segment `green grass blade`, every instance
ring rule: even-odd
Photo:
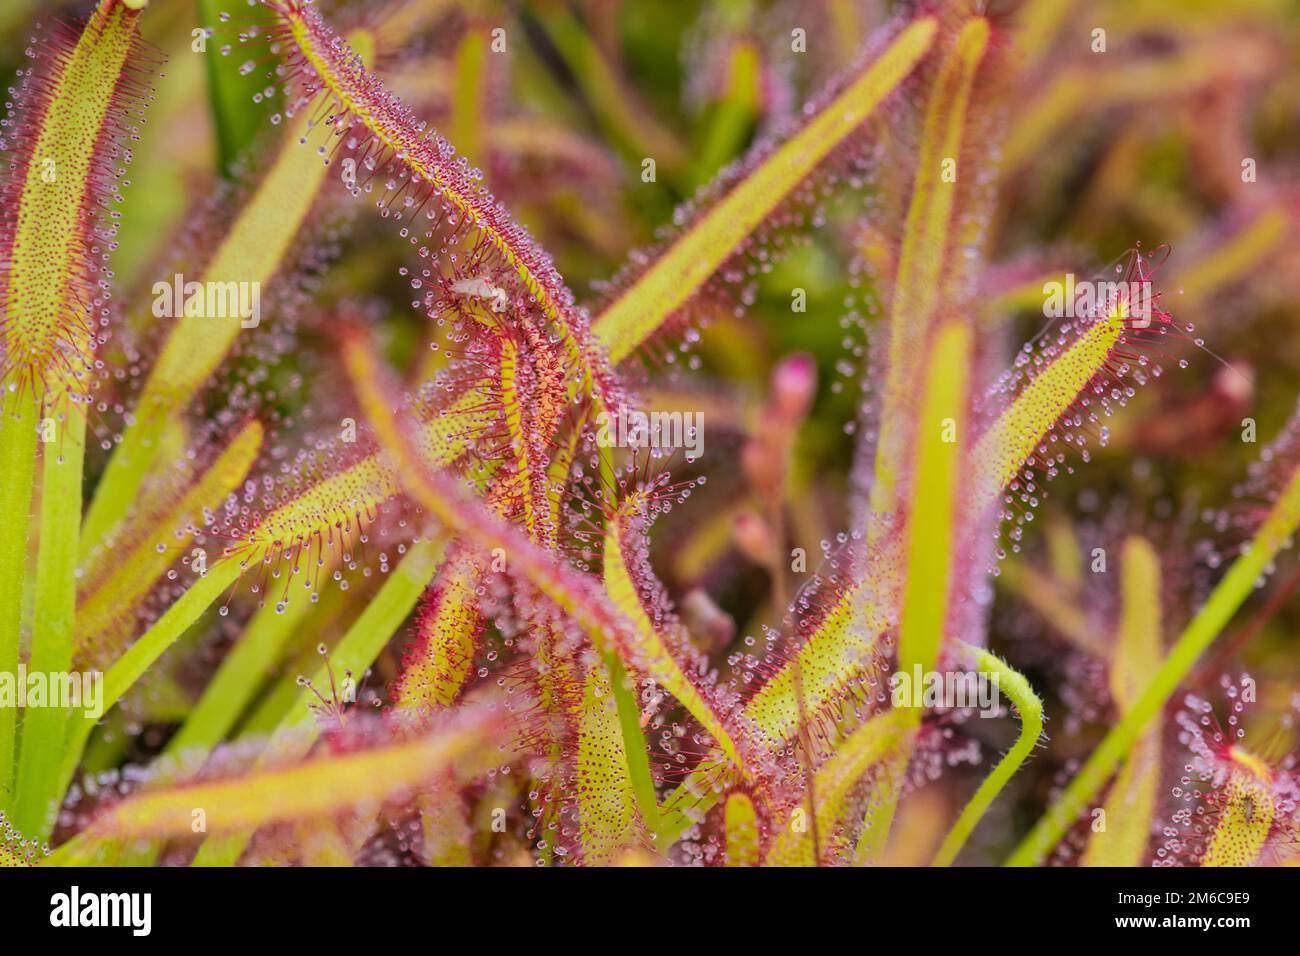
[[[289,601],[281,612],[274,603],[268,603],[256,612],[240,640],[225,657],[184,723],[168,743],[166,753],[179,757],[189,754],[206,754],[229,734],[263,682],[266,675],[278,660],[297,627],[313,607],[308,601]]]
[[[1248,867],[1256,864],[1268,841],[1277,811],[1274,794],[1270,785],[1271,781],[1259,779],[1245,769],[1234,769],[1226,784],[1222,810],[1201,862],[1201,867]]]
[[[913,496],[908,513],[907,565],[898,641],[899,670],[911,675],[916,667],[926,674],[936,667],[946,623],[957,513],[957,488],[965,434],[971,339],[968,327],[952,322],[938,331],[926,377],[925,391],[917,424]],[[914,724],[920,721],[920,708],[907,710]]]
[[[932,18],[922,18],[908,25],[849,87],[688,229],[648,270],[599,316],[593,327],[615,364],[631,354],[703,285],[739,244],[787,197],[844,138],[851,134],[906,77],[931,47],[938,27]]]
[[[639,496],[634,496],[623,503],[607,524],[603,551],[605,588],[612,606],[632,627],[629,632],[636,637],[633,643],[644,663],[644,670],[663,688],[673,695],[715,740],[731,762],[744,770],[744,764],[734,733],[709,699],[696,687],[679,661],[681,643],[673,648],[659,632],[642,603],[625,548],[631,550],[639,546],[636,541],[623,539],[641,533],[628,528],[639,509]],[[642,741],[638,749],[645,749]]]
[[[35,599],[35,615],[28,671],[49,674],[71,672],[76,601],[78,533],[81,519],[83,465],[86,427],[86,405],[65,398],[54,405],[60,438],[44,446],[41,506],[41,524]],[[25,711],[18,762],[18,793],[13,815],[14,825],[29,838],[47,840],[56,818],[59,794],[54,793],[68,714],[66,709],[50,705]]]
[[[156,660],[179,639],[238,577],[241,569],[237,560],[220,561],[206,575],[195,582],[131,647],[104,675],[103,692],[103,708],[105,712],[115,705]],[[60,764],[57,792],[61,796],[72,779],[90,734],[96,723],[96,718],[81,715],[74,718],[69,725]]]
[[[359,676],[371,667],[403,622],[411,613],[442,557],[443,543],[441,539],[416,543],[391,573],[379,591],[330,654],[329,665],[338,675],[349,671]],[[267,745],[267,757],[305,756],[318,735],[313,724],[316,718],[310,706],[316,699],[310,688],[302,688],[295,705],[280,722]],[[234,866],[253,836],[253,831],[245,829],[204,841],[194,861],[195,866]],[[316,687],[329,687],[329,669],[323,664],[310,679]]]
[[[231,731],[262,684],[264,676],[279,659],[297,629],[316,605],[303,601],[290,601],[280,612],[275,604],[267,603],[255,613],[240,640],[226,656],[178,731],[169,740],[162,756],[175,760],[175,772],[199,766]],[[133,847],[128,855],[116,857],[116,865],[152,866],[163,846],[157,841]],[[287,698],[285,708],[264,729],[268,733],[293,701]],[[104,852],[121,853],[123,848],[104,846]],[[168,769],[167,780],[175,773]]]
[[[239,61],[232,56],[220,56],[216,50],[217,40],[213,39],[210,48],[202,57],[207,73],[209,102],[217,135],[220,171],[228,176],[239,157],[245,154],[267,122],[272,101],[254,102],[254,96],[266,85],[263,77],[255,72],[242,76],[239,71]],[[219,15],[230,6],[223,0],[197,0],[199,25],[211,31],[219,26]]]
[[[647,743],[640,722],[640,710],[634,685],[628,687],[628,674],[617,654],[612,652],[603,655],[610,688],[614,698],[625,752],[630,783],[642,821],[649,832],[655,832],[659,824],[659,809],[648,754]]]
[[[37,439],[35,403],[30,393],[4,395],[3,419],[0,423],[0,673],[18,674],[24,585],[26,579],[28,520],[36,474],[35,468]],[[0,709],[0,813],[9,810],[14,791],[16,708],[4,707]]]
[[[1109,732],[1059,798],[1006,861],[1007,865],[1026,866],[1039,865],[1108,779],[1202,655],[1257,586],[1257,582],[1300,523],[1300,470],[1294,473],[1261,528],[1172,647],[1162,665],[1129,712]]]

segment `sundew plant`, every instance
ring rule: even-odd
[[[301,0],[6,0],[0,22],[9,87],[0,143],[0,863],[16,866],[861,866],[1272,866],[1298,863],[1299,566],[1290,550],[1300,518],[1299,301],[1300,11],[1277,0],[899,0],[394,0],[360,3]]]

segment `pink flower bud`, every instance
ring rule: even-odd
[[[778,364],[772,375],[772,403],[777,414],[786,421],[800,421],[806,416],[816,392],[817,378],[817,368],[814,358],[808,353],[799,353],[787,357]]]
[[[774,551],[774,545],[772,533],[766,521],[758,515],[750,512],[744,512],[736,517],[733,528],[734,540],[740,551],[750,560],[757,564],[765,566],[770,564]]]

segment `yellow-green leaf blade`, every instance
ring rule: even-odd
[[[693,225],[656,263],[602,313],[594,325],[595,333],[608,349],[612,363],[626,358],[701,287],[734,250],[801,181],[895,89],[929,50],[938,28],[934,18],[923,17],[908,25],[850,86]]]

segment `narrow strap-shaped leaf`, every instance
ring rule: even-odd
[[[861,867],[876,864],[887,847],[911,755],[909,744],[883,757],[876,769],[875,785],[871,795],[871,802],[865,815],[853,855],[853,865]]]
[[[84,835],[89,842],[99,838],[177,837],[191,835],[195,809],[202,809],[209,833],[237,832],[280,821],[316,819],[360,807],[370,807],[422,787],[447,767],[484,763],[491,767],[496,750],[491,744],[499,732],[499,719],[489,714],[464,721],[463,725],[412,740],[339,755],[330,753],[285,767],[259,768],[231,779],[144,792],[112,807],[92,823]]]
[[[185,592],[111,667],[105,677],[103,708],[106,712],[247,568],[270,554],[290,552],[305,542],[328,539],[359,514],[371,510],[394,493],[388,474],[373,458],[370,469],[360,476],[361,486],[338,475],[312,486],[308,491],[275,510],[246,534],[242,544],[218,561]],[[61,768],[61,792],[70,781],[95,720],[83,717],[71,725]]]
[[[165,754],[188,760],[204,757],[229,734],[279,659],[297,627],[305,620],[314,606],[309,601],[292,601],[282,607],[270,601],[258,609],[246,627],[238,642],[226,655],[182,725],[169,741]],[[320,571],[327,572],[332,568],[326,567]]]
[[[1085,866],[1114,867],[1132,867],[1141,865],[1151,836],[1150,825],[1155,806],[1161,766],[1160,728],[1157,723],[1136,741],[1115,778],[1103,809],[1105,828],[1092,833],[1081,862]]]
[[[148,669],[238,576],[241,570],[235,561],[222,561],[203,576],[140,638],[105,673],[103,706],[106,711],[120,700],[123,696]]]
[[[697,221],[633,284],[602,312],[593,328],[615,364],[628,356],[677,310],[688,301],[746,237],[849,135],[853,132],[907,76],[931,47],[938,28],[934,18],[922,17],[906,26],[850,85]]]
[[[572,756],[570,731],[575,727],[578,708],[586,691],[585,679],[575,656],[562,651],[563,634],[558,624],[544,622],[534,652],[537,701],[540,712],[546,715],[547,737],[545,758],[553,769],[565,766]],[[555,861],[561,813],[571,802],[565,773],[553,772],[541,779],[530,800],[538,817],[538,832],[542,834],[536,845],[537,859],[541,865],[550,865]],[[643,820],[655,820],[657,812],[654,789],[645,748],[641,748],[642,766],[634,763],[638,753],[627,749],[628,732],[625,711],[632,693],[625,688],[620,691],[624,676],[620,670],[610,683],[619,714],[633,787]],[[634,700],[630,700],[632,725],[640,737],[639,722]],[[610,653],[605,660],[606,672],[614,672],[617,655]]]
[[[908,25],[839,96],[835,97],[800,132],[788,140],[696,223],[627,290],[605,309],[592,326],[596,338],[604,347],[615,364],[634,352],[716,272],[737,246],[847,137],[871,115],[879,104],[903,81],[929,49],[939,28],[933,18],[922,18]],[[327,75],[325,79],[347,109],[356,109],[357,99],[341,79]],[[466,429],[466,411],[454,408],[448,420],[454,429]],[[527,273],[520,276],[533,287]],[[518,267],[522,259],[510,259]]]
[[[908,743],[914,731],[909,722],[903,719],[901,711],[890,711],[869,719],[838,746],[833,756],[816,771],[815,778],[817,828],[809,827],[806,821],[789,821],[780,828],[766,859],[767,865],[788,866],[815,866],[827,847],[813,848],[812,833],[831,834],[848,813],[850,797],[857,783],[867,771]]]
[[[917,171],[903,237],[890,312],[889,359],[871,499],[871,510],[879,515],[895,510],[899,483],[910,458],[913,427],[908,413],[924,373],[924,345],[929,339],[943,295],[945,269],[954,230],[957,189],[956,182],[942,179],[942,165],[960,157],[971,91],[977,69],[984,56],[990,33],[988,21],[976,17],[962,27],[936,78],[928,99],[917,163]]]
[[[467,29],[457,45],[454,60],[454,91],[450,124],[453,140],[470,163],[482,166],[486,161],[482,116],[486,112],[485,97],[485,78],[488,49],[488,38],[484,27],[475,25]]]
[[[869,72],[817,116],[818,130],[795,137],[761,166],[757,185],[738,187],[688,234],[700,238],[683,237],[627,292],[601,314],[594,327],[595,336],[606,348],[615,363],[633,352],[716,271],[734,249],[841,140],[860,125],[885,95],[905,77],[930,46],[937,26],[927,18],[912,25],[908,33],[877,62],[878,71]],[[476,428],[472,409],[477,400],[473,398],[456,404],[440,420],[444,432],[456,435],[471,433]],[[651,307],[648,313],[640,289],[649,289]],[[823,127],[834,131],[834,141],[822,138]],[[453,462],[464,448],[456,447],[446,460]],[[840,107],[851,107],[848,113],[835,111]],[[787,166],[798,167],[797,174],[787,171]],[[493,127],[493,137],[501,130]],[[779,184],[784,190],[772,191]]]
[[[1107,318],[1094,322],[1059,356],[1040,372],[976,442],[968,467],[972,479],[967,508],[973,513],[993,505],[1006,482],[1014,478],[1032,457],[1046,434],[1097,376],[1124,340],[1127,307],[1120,301]],[[852,686],[870,664],[878,638],[890,621],[888,609],[867,598],[891,566],[897,543],[889,543],[870,552],[862,582],[846,590],[797,653],[807,710],[814,711]],[[744,715],[758,731],[777,741],[788,740],[798,727],[799,711],[795,697],[794,661],[785,663],[745,706]],[[716,800],[717,762],[706,760],[666,803],[661,839],[670,834],[674,840],[691,822],[680,809],[704,794],[699,809]]]
[[[661,643],[646,644],[635,624],[627,619],[600,588],[553,560],[553,555],[470,500],[443,475],[433,471],[408,426],[389,410],[383,372],[372,350],[357,339],[344,348],[344,358],[363,405],[369,411],[381,443],[394,460],[392,466],[414,499],[447,529],[486,550],[501,548],[510,556],[512,569],[530,582],[582,628],[602,652],[616,653],[628,666],[658,672],[681,669],[663,651]],[[622,730],[639,747],[634,758],[639,766],[644,745],[635,741],[631,724],[635,707],[620,699],[617,706]],[[628,772],[630,781],[649,815],[654,801],[646,775]],[[621,685],[618,691],[611,691],[616,697],[625,692]],[[694,688],[688,680],[681,692]]]
[[[624,538],[635,534],[628,526],[643,505],[640,495],[634,495],[620,506],[607,525],[604,546],[604,583],[614,608],[626,619],[632,622],[637,640],[638,657],[644,662],[645,672],[678,700],[717,742],[728,758],[743,771],[746,767],[737,744],[721,716],[684,672],[674,653],[657,631],[641,602],[637,586],[629,569],[626,549],[636,544]],[[649,574],[648,569],[639,566],[638,573]]]
[[[599,45],[565,5],[546,5],[533,12],[548,38],[555,46],[611,140],[621,146],[630,157],[654,157],[662,169],[672,175],[678,175],[688,159],[686,152],[671,130],[667,128],[630,94],[623,78],[607,60]]]
[[[86,407],[62,395],[47,408],[58,415],[59,440],[44,445],[43,457],[40,544],[38,553],[34,624],[29,668],[32,673],[62,674],[72,671],[76,604],[76,558],[82,499],[82,479],[86,425]],[[27,708],[24,717],[17,772],[18,795],[13,812],[14,825],[29,838],[45,840],[52,829],[57,811],[56,787],[61,750],[69,714],[62,706]]]
[[[605,670],[598,659],[588,675],[578,723],[576,762],[576,795],[583,862],[589,865],[609,865],[629,848],[648,844],[631,775],[617,708]]]
[[[479,506],[466,501],[463,495],[439,476],[428,474],[429,464],[403,425],[389,412],[382,383],[383,376],[372,351],[359,341],[353,341],[343,350],[352,380],[386,448],[394,455],[396,468],[414,497],[445,526],[485,549],[503,548],[516,568],[564,611],[573,617],[591,636],[596,647],[609,656],[607,665],[610,677],[619,684],[610,688],[618,717],[617,725],[627,744],[619,746],[623,757],[622,769],[634,800],[640,805],[640,821],[654,826],[657,810],[635,703],[623,685],[623,669],[617,655],[639,664],[648,662],[634,625],[621,616],[602,591],[592,587],[585,579],[558,568],[549,554],[513,528],[492,518]],[[662,658],[655,658],[660,667],[665,666]]]
[[[987,507],[1019,472],[1033,455],[1049,430],[1074,404],[1084,390],[1103,370],[1123,340],[1128,305],[1121,302],[1106,318],[1095,321],[1061,354],[1044,369],[1023,389],[977,442],[973,452],[973,502],[980,507]]]
[[[434,788],[416,798],[421,824],[421,860],[427,867],[472,866],[473,831],[464,800],[453,788],[444,786]]]
[[[721,99],[714,105],[706,134],[692,168],[694,183],[700,185],[721,168],[739,151],[755,122],[760,109],[763,65],[757,45],[749,39],[737,37],[732,42],[726,70],[727,82]]]
[[[642,823],[648,832],[654,833],[659,825],[660,818],[656,792],[649,760],[648,744],[642,728],[641,712],[636,691],[636,683],[628,674],[616,651],[609,649],[603,655],[605,674],[616,706],[628,773]]]
[[[1179,272],[1179,310],[1197,307],[1222,288],[1256,274],[1260,262],[1284,244],[1291,221],[1282,207],[1269,205],[1259,210],[1242,226],[1213,246]]]
[[[43,39],[52,67],[50,74],[42,75],[22,118],[19,172],[20,185],[14,209],[5,209],[2,242],[8,261],[0,282],[3,298],[3,382],[38,394],[62,388],[76,395],[86,395],[98,316],[88,314],[96,300],[95,277],[98,241],[112,238],[112,227],[103,225],[98,214],[114,178],[110,167],[124,147],[115,140],[129,100],[140,93],[133,66],[142,49],[137,26],[144,0],[101,0],[72,50],[57,50],[58,40]]]
[[[329,817],[317,817],[297,822],[294,826],[294,838],[302,867],[351,867],[355,857],[378,824],[375,815],[364,809],[346,822],[345,826],[338,825]]]
[[[954,321],[938,330],[925,377],[924,392],[916,424],[912,498],[908,511],[906,573],[901,613],[898,648],[899,670],[909,675],[918,667],[923,674],[932,671],[937,664],[947,618],[949,586],[956,541],[957,490],[966,430],[971,339],[968,327]],[[908,709],[914,722],[919,722],[920,710]]]
[[[0,868],[23,867],[33,866],[48,861],[49,857],[43,854],[41,845],[38,841],[24,839],[20,833],[5,820],[0,819]]]
[[[1125,541],[1121,560],[1122,586],[1121,618],[1110,669],[1111,696],[1122,715],[1137,702],[1147,678],[1158,671],[1162,649],[1161,578],[1159,558],[1148,540],[1135,535]],[[1162,728],[1157,721],[1135,744],[1111,790],[1104,807],[1105,828],[1092,833],[1083,861],[1088,866],[1141,866],[1150,836],[1159,779]]]
[[[254,98],[263,88],[262,78],[240,68],[227,57],[206,55],[201,58],[206,72],[208,96],[216,134],[221,174],[229,176],[235,164],[249,149],[266,120],[268,104]],[[226,6],[221,0],[197,0],[196,4],[199,23],[205,30],[216,31]]]
[[[816,628],[795,654],[797,665],[792,661],[782,665],[744,707],[744,716],[774,747],[792,738],[799,728],[800,708],[796,696],[796,685],[800,687],[806,712],[816,713],[843,697],[855,680],[869,664],[886,622],[873,603],[864,602],[865,589],[859,586],[851,588],[835,602]],[[797,666],[801,680],[794,679]]]
[[[328,666],[323,662],[309,680],[316,687],[329,686],[329,672],[362,674],[370,667],[390,641],[399,626],[408,617],[442,559],[444,544],[441,538],[413,544],[381,587],[330,654]],[[297,703],[279,724],[272,739],[271,749],[275,750],[275,737],[293,738],[297,730],[312,724],[315,718],[309,706],[317,699],[311,689],[306,687],[299,695]]]
[[[13,517],[0,523],[0,672],[17,674],[19,665],[24,583],[26,579],[28,521],[36,475],[37,417],[35,405],[27,394],[5,393],[0,399],[3,418],[0,425],[0,514]],[[16,708],[0,707],[0,812],[9,809],[14,788]]]
[[[472,553],[462,549],[446,562],[415,625],[415,641],[403,658],[402,669],[394,690],[396,708],[426,712],[450,706],[456,698],[468,677],[484,622],[475,590],[481,576]]]
[[[913,435],[916,447],[912,467],[911,500],[907,503],[906,562],[898,640],[899,669],[903,674],[929,673],[936,669],[947,623],[953,556],[956,551],[957,490],[965,438],[971,358],[971,334],[967,326],[956,320],[939,327],[924,375],[923,393]],[[882,850],[888,837],[898,797],[897,792],[884,793],[873,811],[873,819],[863,824],[872,834],[872,845]],[[905,749],[897,758],[898,772],[885,777],[881,790],[901,787],[910,755]],[[914,727],[921,721],[921,708],[906,708],[900,718]]]
[[[754,806],[748,795],[737,792],[729,796],[725,808],[724,819],[726,838],[725,865],[729,867],[754,867],[760,864],[760,843],[758,822]]]
[[[1075,0],[1028,0],[1017,11],[1016,29],[1012,35],[1012,43],[1017,54],[1017,61],[1023,70],[1028,70],[1054,49],[1053,42],[1059,29],[1073,11]]]
[[[264,429],[254,420],[244,425],[210,465],[203,469],[172,505],[156,516],[145,530],[135,532],[123,547],[114,547],[100,561],[109,567],[81,598],[78,610],[77,649],[82,655],[99,646],[121,622],[131,621],[140,601],[175,559],[175,533],[184,529],[207,509],[215,509],[247,476],[261,449]]]
[[[368,166],[390,170],[408,182],[420,184],[421,200],[412,202],[412,216],[423,203],[431,203],[449,212],[485,245],[512,274],[518,288],[560,334],[570,366],[580,374],[576,388],[603,396],[611,383],[603,355],[591,343],[587,319],[549,257],[476,181],[445,140],[427,135],[426,126],[357,59],[315,8],[298,0],[260,0],[281,22],[275,38],[295,48],[301,86],[330,95],[338,106],[325,127],[340,133],[350,128],[349,142],[358,146],[367,135]]]
[[[104,675],[102,710],[107,713],[165,651],[173,645],[199,618],[239,575],[240,567],[236,561],[222,561],[194,583]],[[72,779],[97,717],[79,715],[69,725],[60,764],[57,792],[62,795]]]
[[[1268,58],[1258,38],[1225,36],[1216,38],[1200,37],[1159,58],[1133,57],[1119,62],[1099,63],[1092,57],[1061,69],[1017,109],[1002,150],[1001,172],[1005,176],[1014,175],[1036,156],[1040,156],[1070,123],[1084,123],[1098,112],[1131,104],[1133,109],[1143,109],[1151,97],[1171,100],[1233,80],[1241,83],[1268,70]]]
[[[163,759],[173,763],[166,773],[180,773],[201,766],[217,745],[229,735],[280,659],[295,632],[330,614],[329,606],[303,601],[291,601],[283,604],[266,603],[254,615],[237,644],[227,653],[198,700],[164,750]],[[305,697],[298,685],[292,684],[293,695],[285,695],[285,705],[276,709],[274,718],[261,719],[261,711],[256,711],[242,728],[239,739],[254,738],[271,733],[285,714]],[[123,865],[151,865],[162,848],[160,842],[134,848],[128,860],[118,860]],[[338,555],[327,552],[320,573],[329,574]],[[264,705],[277,695],[269,693]],[[314,610],[318,616],[313,618],[308,615]]]
[[[452,478],[438,470],[423,452],[416,423],[405,421],[392,411],[385,374],[372,349],[358,340],[343,350],[351,379],[362,396],[362,404],[374,416],[372,422],[390,468],[414,500],[451,533],[489,551],[500,547],[510,558],[511,571],[527,580],[586,632],[600,648],[614,648],[630,667],[648,666],[635,625],[615,608],[604,590],[588,578],[555,561],[552,553],[529,540],[521,531],[489,512],[482,504],[466,495]]]

